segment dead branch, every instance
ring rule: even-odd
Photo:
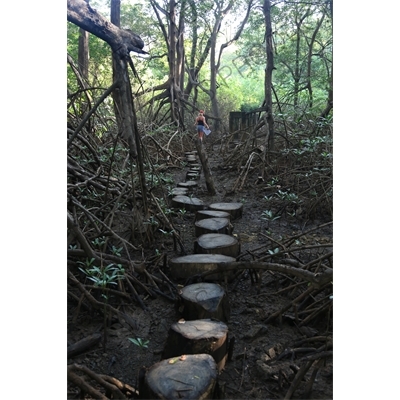
[[[113,384],[110,383],[103,379],[102,376],[97,374],[85,366],[76,364],[72,364],[68,366],[68,379],[73,374],[76,376],[75,372],[80,372],[85,374],[99,384],[104,388],[111,394],[113,399],[119,399],[123,400],[128,398],[121,392],[119,388]],[[82,380],[75,380],[74,384],[82,383]],[[95,398],[106,399],[108,398],[104,396],[98,398],[98,393]],[[82,390],[88,390],[89,386],[86,382],[85,389]]]
[[[102,335],[99,333],[95,333],[85,338],[84,338],[77,342],[69,346],[68,345],[67,354],[67,358],[71,358],[83,353],[101,341]]]
[[[333,279],[333,271],[329,270],[323,273],[314,273],[296,268],[281,264],[260,262],[258,261],[243,261],[239,262],[219,263],[217,268],[206,272],[198,277],[203,278],[214,273],[218,272],[222,273],[226,271],[248,269],[257,269],[280,272],[281,273],[295,276],[304,280],[312,284],[312,289],[320,288]]]
[[[96,389],[94,388],[90,385],[82,378],[75,373],[72,369],[68,367],[67,372],[67,379],[83,391],[83,393],[87,393],[95,399],[102,400],[109,400],[106,396]]]
[[[133,329],[137,329],[137,322],[133,318],[126,314],[111,306],[110,304],[97,301],[85,288],[72,273],[68,269],[68,276],[85,296],[91,305],[96,309],[100,311],[106,310],[109,313],[114,314],[125,320]]]
[[[311,367],[314,362],[315,361],[309,361],[303,365],[297,373],[290,386],[283,400],[290,400],[293,394],[300,384],[303,378],[308,371]]]

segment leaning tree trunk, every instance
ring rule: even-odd
[[[69,21],[97,36],[108,43],[112,47],[113,55],[114,83],[117,83],[116,95],[118,112],[117,119],[121,136],[128,142],[130,155],[131,159],[137,159],[137,164],[139,168],[140,179],[144,210],[145,215],[147,215],[147,194],[140,145],[140,139],[137,124],[128,69],[128,63],[133,67],[132,61],[130,58],[130,52],[145,53],[142,49],[144,47],[144,43],[138,35],[131,31],[122,29],[107,20],[83,0],[67,0],[68,11],[67,17]],[[117,24],[119,23],[119,0],[113,2],[113,17]]]
[[[131,96],[128,71],[128,59],[130,59],[130,52],[145,53],[143,50],[144,43],[140,37],[132,31],[126,30],[122,30],[107,20],[83,0],[67,0],[67,20],[107,42],[111,47],[116,59],[118,60],[118,72],[115,78],[119,86],[122,108],[120,111],[122,116],[122,126],[121,133],[124,139],[128,142],[130,150],[130,155],[133,159],[137,157],[137,149],[135,137],[137,133],[135,131],[133,102]]]
[[[270,0],[264,0],[263,8],[266,31],[266,47],[267,63],[265,73],[265,98],[266,114],[266,118],[268,137],[268,144],[269,150],[273,150],[274,146],[274,120],[272,110],[272,74],[274,67],[273,47],[272,34],[271,11],[271,5]]]

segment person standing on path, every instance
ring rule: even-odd
[[[197,126],[197,128],[198,138],[202,141],[203,141],[204,133],[204,129],[206,126],[208,130],[209,128],[209,127],[204,116],[204,111],[202,110],[200,110],[198,115],[195,121],[195,124],[193,125]]]

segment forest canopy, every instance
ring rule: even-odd
[[[131,53],[138,79],[132,79],[132,88],[137,104],[138,113],[161,124],[170,119],[185,127],[185,111],[192,113],[199,107],[210,111],[215,119],[226,124],[230,111],[248,111],[262,107],[265,96],[264,82],[267,57],[266,53],[264,5],[262,1],[202,1],[184,0],[180,2],[158,1],[153,0],[144,2],[120,1],[120,26],[139,35],[144,42],[145,55]],[[272,85],[275,112],[297,118],[307,114],[326,117],[332,106],[332,2],[326,1],[306,2],[297,0],[271,2],[272,43],[274,58]],[[109,45],[93,34],[88,35],[88,82],[91,86],[108,87],[113,82],[112,67],[112,55]],[[67,52],[75,64],[79,64],[78,56],[80,28],[68,21],[68,37]],[[89,4],[106,18],[110,18],[111,9],[108,1],[91,0]],[[68,67],[68,90],[72,93],[80,89],[72,68]],[[171,103],[171,88],[177,104],[178,110]]]

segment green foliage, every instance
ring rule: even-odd
[[[262,219],[270,222],[278,219],[281,217],[278,215],[274,215],[274,213],[270,210],[264,210],[261,215],[261,219]]]
[[[279,101],[280,108],[273,111],[281,114],[280,118],[294,117],[303,119],[309,110],[313,119],[326,106],[327,92],[330,87],[330,72],[332,65],[332,21],[326,2],[322,0],[306,3],[297,0],[290,2],[279,2],[272,5],[272,13],[274,57],[273,87]],[[261,7],[254,7],[240,38],[231,45],[224,49],[220,63],[217,79],[219,108],[223,120],[227,120],[230,111],[250,111],[261,106],[264,99],[264,78],[266,61],[265,46],[265,24]],[[167,44],[160,25],[150,2],[121,2],[121,27],[138,33],[145,43],[145,49],[150,56],[135,55],[132,59],[143,85],[136,79],[132,78],[132,87],[134,92],[145,90],[166,82],[169,76],[168,53]],[[180,8],[182,3],[177,3],[177,17],[182,15],[185,21],[185,32],[183,37],[185,46],[186,66],[196,66],[210,37],[210,28],[220,12],[221,4],[208,0],[194,3],[195,9],[188,2],[185,9]],[[112,83],[112,66],[111,49],[107,43],[90,34],[89,38],[90,68],[89,79],[91,85],[104,89]],[[242,16],[247,1],[234,2],[234,7],[230,10],[231,19],[223,18],[218,38],[217,53],[219,44],[226,42],[233,37]],[[207,59],[199,73],[196,102],[208,111],[212,108],[208,92],[210,75],[209,70],[209,59]],[[67,52],[77,63],[78,53],[79,27],[67,22]],[[307,67],[309,44],[318,22],[325,12],[325,17],[311,50],[311,67],[309,76],[312,87],[312,103],[307,88],[308,71]],[[109,2],[104,0],[93,0],[90,4],[109,19]],[[80,89],[72,70],[68,66],[67,81],[69,93],[75,93]],[[112,99],[108,98],[98,111],[102,116],[114,118]],[[107,126],[103,125],[94,127],[99,139],[116,129],[113,122]],[[141,106],[153,98],[154,93],[150,90],[139,98]],[[155,179],[150,172],[147,179],[151,185],[165,182],[162,177]],[[160,13],[161,22],[168,31],[166,14]],[[75,108],[83,114],[86,110],[74,104]],[[140,112],[143,117],[147,115],[146,106]],[[325,151],[324,156],[329,159],[331,153]],[[195,52],[191,54],[194,43],[196,45]],[[188,76],[184,75],[184,87]],[[302,25],[296,25],[300,19]]]
[[[92,264],[95,260],[93,257],[91,260],[87,260],[84,262],[77,262],[85,267],[78,269],[85,274],[90,281],[94,282],[95,285],[104,289],[109,285],[117,285],[117,281],[125,278],[124,273],[126,272],[120,263],[116,265],[112,263],[104,267],[98,267]]]
[[[145,340],[140,338],[128,338],[131,342],[137,346],[142,350],[148,348],[149,340]]]

